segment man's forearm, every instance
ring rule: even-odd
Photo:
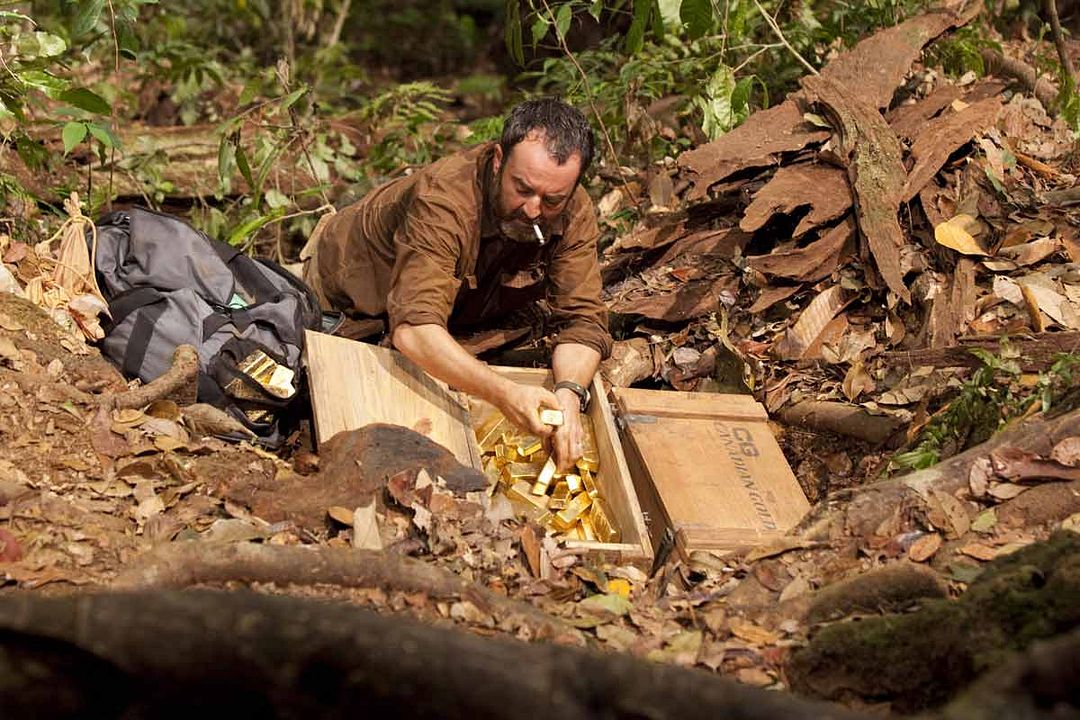
[[[431,375],[464,392],[493,403],[508,381],[463,349],[444,327],[434,324],[420,325],[401,325],[394,331],[393,342],[396,348]]]
[[[599,352],[588,346],[577,343],[566,343],[557,345],[553,353],[552,362],[552,370],[555,382],[566,381],[571,381],[588,388],[598,368],[601,357]]]

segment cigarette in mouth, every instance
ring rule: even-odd
[[[532,227],[540,245],[543,245],[545,242],[545,238],[541,230],[537,224],[533,222]]]

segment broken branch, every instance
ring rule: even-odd
[[[172,366],[162,375],[143,386],[121,393],[102,396],[100,404],[109,409],[137,409],[175,393],[185,386],[195,382],[198,371],[199,358],[196,350],[193,346],[185,344],[177,347],[174,352]]]

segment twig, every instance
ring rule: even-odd
[[[339,43],[345,21],[350,10],[351,0],[343,0],[338,12],[331,34],[327,42],[327,47],[332,47]]]
[[[1019,82],[1027,92],[1032,93],[1049,113],[1053,108],[1058,94],[1057,86],[1045,78],[1038,77],[1036,70],[1025,62],[1004,56],[1000,53],[988,48],[983,48],[980,53],[988,73],[1005,77]]]
[[[320,195],[324,205],[332,205],[323,185],[319,180],[310,154],[307,147],[307,142],[304,131],[300,128],[299,119],[294,106],[289,106],[288,112],[293,131],[297,133],[300,138],[301,149],[312,175],[313,180],[317,181]],[[291,92],[289,73],[293,65],[288,64],[288,70],[283,71],[279,64],[277,75],[284,88],[286,95]]]
[[[311,210],[303,210],[276,218],[268,221],[257,229],[261,230],[275,223],[279,223],[291,219],[307,215],[325,212],[335,212],[335,208],[332,204],[328,203]],[[249,249],[254,242],[254,231],[251,240],[245,244],[244,250]]]
[[[593,113],[597,120],[606,144],[613,161],[615,170],[618,175],[629,200],[633,196],[627,183],[619,170],[620,162],[603,119],[594,101],[591,87],[587,75],[575,56],[570,49],[565,39],[555,23],[555,16],[546,0],[541,0],[547,14],[554,29],[557,39],[562,50],[580,74],[585,91],[587,100]]]
[[[172,365],[165,373],[143,386],[121,393],[101,396],[99,404],[106,409],[138,409],[175,392],[186,385],[195,381],[199,367],[199,358],[196,350],[192,345],[182,344],[174,351]]]
[[[120,54],[116,29],[116,21],[113,0],[108,0],[108,5],[110,12],[110,23],[114,49],[114,73],[119,81]],[[114,183],[116,148],[114,142],[110,150],[110,161],[108,195],[108,208],[111,212],[113,207]],[[118,110],[115,101],[111,105],[111,119],[113,128],[117,127]],[[92,198],[88,196],[88,209],[89,211]]]
[[[1066,47],[1065,40],[1062,30],[1056,5],[1056,0],[1045,0],[1044,4],[1051,26],[1053,40],[1057,50],[1063,72],[1070,80],[1075,88],[1075,81],[1076,75]]]
[[[797,60],[807,68],[809,72],[815,75],[819,74],[818,70],[811,65],[806,59],[801,56],[795,48],[791,45],[783,34],[781,29],[772,17],[767,13],[758,0],[754,0],[754,4],[759,12],[768,24],[782,44],[788,49]]]

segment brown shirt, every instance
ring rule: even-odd
[[[559,332],[555,343],[581,343],[609,356],[612,342],[607,327],[607,311],[600,299],[601,285],[597,253],[598,230],[593,204],[582,186],[577,187],[562,216],[552,226],[548,244],[520,243],[502,236],[489,206],[493,142],[443,158],[405,177],[386,183],[329,219],[305,275],[327,303],[354,317],[388,316],[391,334],[399,324],[439,324],[453,331],[477,330],[536,300],[547,299]]]

